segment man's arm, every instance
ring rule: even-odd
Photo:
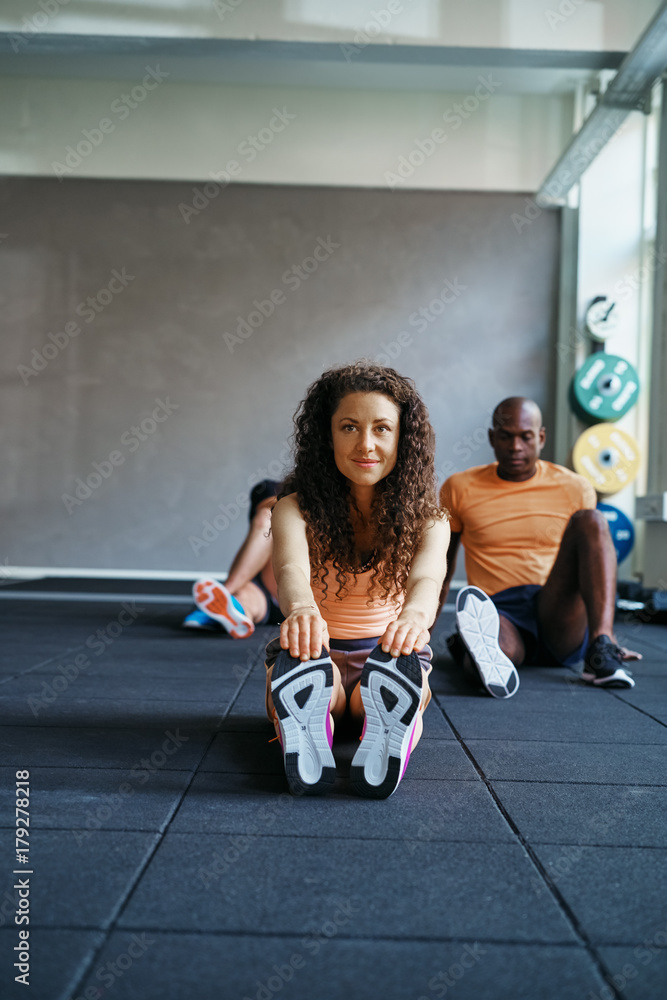
[[[449,546],[447,554],[447,572],[441,589],[436,619],[438,618],[446,601],[455,572],[457,556],[461,539],[461,532],[452,532]]]

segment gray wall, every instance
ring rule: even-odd
[[[243,535],[248,488],[273,464],[274,475],[285,464],[292,414],[308,383],[332,363],[391,354],[396,368],[414,378],[428,405],[437,434],[439,476],[492,458],[484,439],[490,411],[502,396],[519,393],[535,397],[551,415],[558,244],[558,214],[546,213],[517,233],[510,216],[525,207],[525,195],[425,192],[235,185],[223,190],[186,223],[178,205],[193,203],[193,185],[184,183],[33,179],[4,179],[0,185],[4,237],[0,242],[0,289],[4,331],[2,335],[3,538],[0,559],[12,565],[202,570],[226,567]],[[234,343],[239,317],[245,318],[275,290],[278,305],[247,339]],[[338,244],[299,285],[285,274],[312,254],[319,241]],[[86,496],[75,486],[94,472],[96,462],[108,476]],[[443,293],[447,294],[420,329],[409,318]],[[176,407],[160,423],[151,420],[158,399]],[[134,277],[105,293],[114,270]],[[203,539],[204,524],[220,514],[220,503],[229,509]],[[141,441],[132,429],[145,420]]]

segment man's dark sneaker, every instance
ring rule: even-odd
[[[462,669],[468,680],[474,683],[481,685],[481,678],[478,670],[474,665],[472,659],[462,638],[457,630],[446,638],[446,644],[450,655],[455,664]]]
[[[606,635],[600,635],[589,645],[585,657],[582,678],[586,682],[596,686],[632,688],[636,685],[632,675],[625,667],[620,648]]]
[[[496,698],[505,699],[513,696],[519,688],[519,677],[514,665],[501,649],[499,642],[499,616],[493,601],[479,587],[467,586],[459,592],[456,604],[456,622],[458,631],[483,684],[489,694]]]
[[[463,666],[467,650],[465,645],[458,631],[455,631],[446,638],[446,643],[449,654],[456,665],[460,667]]]

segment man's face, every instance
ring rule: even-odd
[[[545,429],[541,425],[540,417],[532,408],[523,406],[503,408],[489,433],[489,440],[498,462],[498,475],[505,480],[522,481],[529,479],[535,474],[537,460],[545,444]]]

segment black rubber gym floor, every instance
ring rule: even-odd
[[[264,712],[263,648],[276,629],[259,629],[249,641],[179,630],[186,605],[33,600],[0,600],[4,653],[1,670],[2,870],[0,994],[3,998],[149,1000],[285,1000],[436,1000],[542,1000],[664,1000],[667,975],[667,628],[647,622],[618,625],[623,641],[645,653],[632,691],[592,690],[567,669],[522,669],[519,694],[503,703],[473,690],[454,668],[444,649],[453,616],[444,613],[434,634],[433,700],[425,715],[425,734],[396,793],[386,801],[363,801],[350,793],[347,778],[356,735],[348,732],[335,746],[339,778],[328,798],[293,799],[286,792],[280,750]],[[15,847],[15,781],[18,772],[29,771],[29,865],[17,863]],[[30,988],[15,982],[19,930],[29,926]],[[19,880],[29,884],[29,925],[15,925]]]

